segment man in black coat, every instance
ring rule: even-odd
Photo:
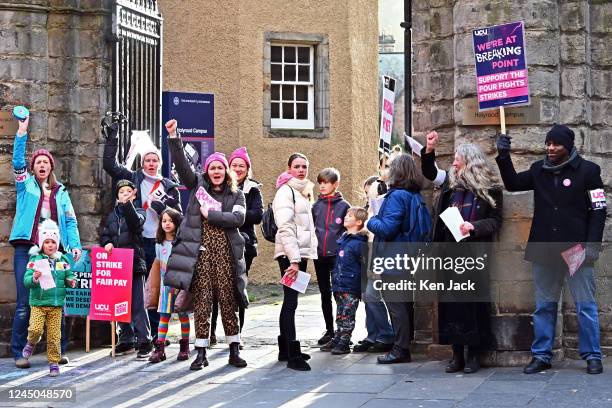
[[[606,202],[599,166],[581,157],[574,146],[574,132],[564,125],[554,125],[546,136],[547,157],[532,164],[529,170],[517,174],[510,157],[510,138],[506,135],[500,135],[497,140],[498,156],[496,160],[507,191],[534,191],[534,212],[525,259],[532,262],[535,290],[536,308],[533,314],[534,336],[532,347],[532,361],[523,369],[526,374],[535,373],[550,368],[557,316],[557,304],[565,277],[575,302],[579,328],[579,350],[581,357],[587,361],[587,373],[598,374],[602,372],[599,322],[597,304],[595,300],[595,277],[594,264],[598,257],[606,218]],[[585,249],[585,261],[572,276],[560,253],[578,244]]]

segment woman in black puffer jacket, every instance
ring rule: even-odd
[[[257,256],[257,237],[255,231],[255,225],[260,224],[262,220],[263,212],[263,198],[260,190],[261,184],[252,179],[252,173],[251,160],[245,147],[240,147],[231,154],[228,162],[232,171],[235,173],[238,187],[245,195],[246,206],[245,223],[238,229],[245,240],[245,254],[246,272],[247,276],[254,258]],[[210,346],[216,344],[216,339],[215,332],[218,314],[218,302],[214,301],[211,322]],[[239,320],[241,333],[245,320],[245,308],[239,304]]]
[[[169,135],[168,140],[169,150],[181,182],[190,190],[190,196],[184,218],[179,228],[167,266],[165,284],[179,289],[188,290],[193,294],[194,304],[194,319],[196,336],[195,347],[198,354],[191,366],[191,370],[197,370],[207,365],[206,348],[209,344],[210,318],[214,298],[219,301],[226,339],[230,347],[229,364],[242,368],[248,364],[240,357],[240,329],[237,313],[238,305],[249,306],[246,290],[247,279],[245,271],[244,250],[245,241],[238,229],[244,222],[246,212],[244,194],[237,188],[235,179],[223,154],[215,152],[206,159],[203,172],[195,172],[190,166],[185,157],[181,139],[177,134],[177,120],[171,120],[165,124]]]

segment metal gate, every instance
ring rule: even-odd
[[[116,0],[113,7],[112,22],[114,40],[113,55],[113,110],[121,112],[128,118],[128,122],[121,125],[118,158],[123,161],[129,149],[131,130],[148,130],[154,143],[159,146],[161,133],[162,45],[162,18],[159,12],[157,0]]]

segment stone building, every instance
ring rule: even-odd
[[[29,1],[5,1],[0,4],[0,109],[2,114],[8,114],[15,105],[25,104],[31,111],[28,147],[28,153],[43,146],[54,154],[58,179],[67,185],[78,217],[80,234],[83,246],[97,242],[100,216],[103,209],[101,187],[105,178],[101,169],[99,139],[99,120],[107,108],[110,95],[110,47],[103,33],[110,33],[110,12],[105,1],[63,1],[33,0]],[[15,191],[12,166],[12,149],[14,134],[0,134],[0,250],[0,357],[8,354],[15,293],[13,266],[13,248],[7,243],[15,210]]]
[[[276,177],[287,168],[286,160],[292,152],[301,151],[310,159],[310,179],[315,181],[319,170],[333,165],[342,173],[341,190],[350,203],[362,202],[359,194],[361,182],[376,171],[378,134],[378,57],[377,2],[369,0],[315,1],[308,2],[277,0],[263,2],[255,0],[212,2],[165,0],[160,3],[164,24],[164,90],[215,93],[215,148],[228,154],[239,146],[247,146],[253,163],[254,178],[262,183],[265,205],[273,200]],[[314,123],[308,125],[274,124],[275,86],[275,67],[280,60],[274,57],[282,45],[285,53],[311,48],[313,53]],[[260,254],[255,260],[249,276],[252,282],[279,282],[278,264],[273,261],[273,245],[260,238]]]
[[[28,151],[45,146],[56,158],[58,178],[68,186],[77,215],[83,245],[96,244],[101,215],[107,211],[111,202],[109,180],[100,166],[102,149],[99,125],[100,117],[113,107],[129,114],[130,122],[122,130],[149,128],[157,141],[161,124],[156,114],[156,73],[134,78],[120,70],[140,70],[143,56],[161,56],[158,40],[163,37],[163,90],[215,93],[216,149],[228,153],[245,144],[251,155],[256,177],[262,184],[266,204],[273,198],[275,178],[286,169],[286,159],[294,150],[304,152],[311,160],[311,179],[324,167],[335,166],[343,173],[342,190],[351,202],[358,202],[361,181],[376,170],[378,135],[377,64],[377,2],[369,0],[310,1],[306,3],[296,0],[207,2],[168,0],[63,0],[11,0],[0,2],[0,110],[10,125],[10,112],[15,105],[24,104],[32,111]],[[11,161],[14,130],[0,134],[0,264],[0,357],[8,353],[15,294],[12,260],[13,250],[8,240],[15,209],[15,193]],[[278,267],[272,260],[272,245],[264,242],[251,279],[256,282],[278,281]],[[292,103],[291,114],[278,100],[281,87],[291,90],[293,98],[283,98],[283,104]],[[295,84],[277,77],[281,66],[286,75],[294,68]],[[72,319],[73,333],[81,333],[83,319]],[[164,19],[164,32],[161,38],[159,12]],[[144,101],[150,109],[141,109]]]
[[[605,1],[531,1],[429,0],[413,2],[413,123],[415,136],[422,138],[429,130],[436,129],[442,138],[439,152],[443,164],[450,165],[454,147],[465,140],[478,143],[493,159],[495,155],[494,134],[499,131],[499,126],[468,126],[464,124],[467,102],[476,96],[475,70],[471,34],[471,29],[521,20],[525,21],[527,58],[530,90],[539,118],[535,123],[508,126],[513,145],[513,159],[517,169],[523,170],[544,154],[544,135],[553,123],[564,123],[574,129],[577,138],[576,145],[584,157],[600,165],[609,203],[612,184],[612,60],[608,47],[612,39],[612,3]],[[501,364],[520,363],[527,361],[532,336],[531,313],[534,307],[530,265],[522,260],[523,252],[520,246],[501,255],[493,277],[496,298],[494,328],[498,343],[498,351],[489,358]],[[500,240],[511,243],[524,243],[528,235],[532,213],[532,193],[519,193],[504,195],[504,220]],[[599,261],[597,279],[600,304],[601,338],[604,354],[612,352],[612,303],[610,295],[611,274],[609,249]],[[577,327],[574,306],[567,301],[559,310],[556,348],[559,355],[577,356]],[[436,338],[429,307],[425,304],[417,317],[417,342],[427,344]],[[612,229],[607,222],[604,239],[608,242],[612,239]],[[440,349],[430,346],[432,354]]]

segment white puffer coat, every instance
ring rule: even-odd
[[[278,228],[275,241],[275,248],[274,259],[284,255],[292,262],[300,262],[302,258],[317,259],[317,241],[311,208],[311,203],[307,196],[312,195],[313,184],[309,181],[293,178],[279,187],[272,204],[275,222]]]

